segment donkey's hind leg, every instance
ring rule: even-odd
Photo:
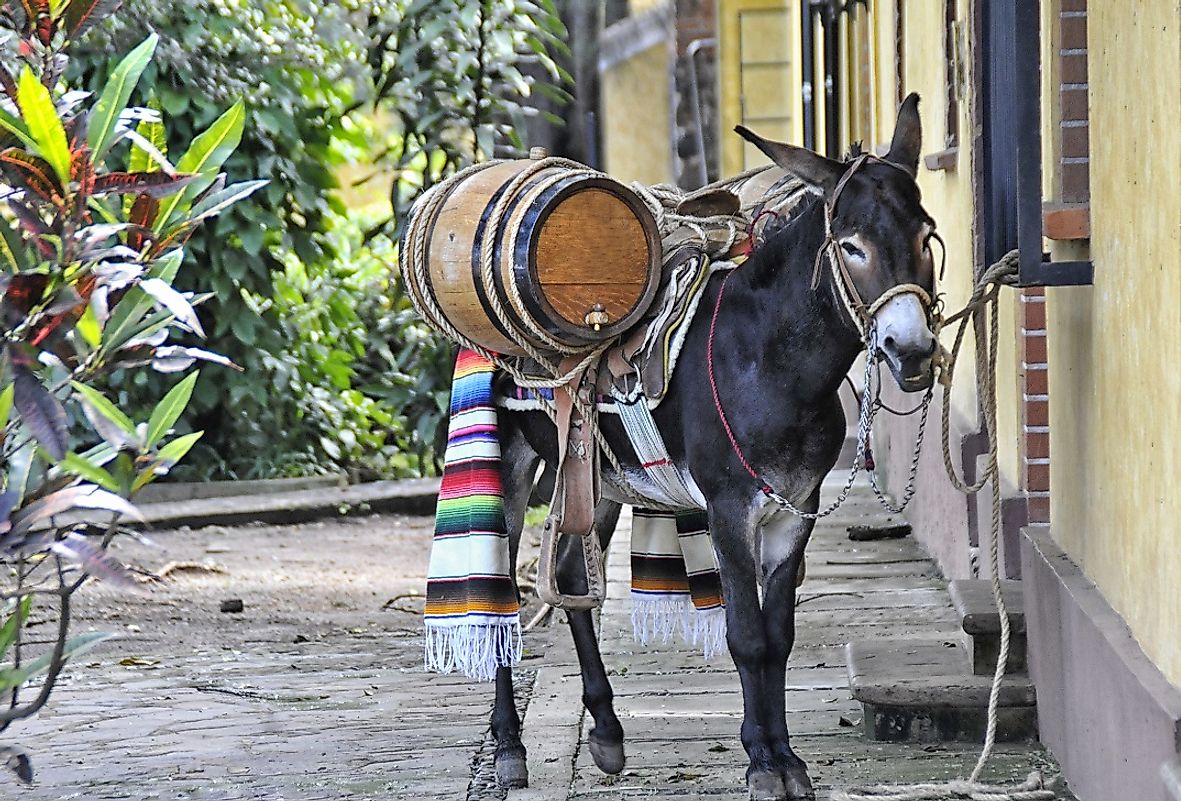
[[[506,528],[509,539],[511,574],[515,580],[518,548],[529,498],[540,459],[527,443],[518,429],[512,425],[508,415],[502,415],[501,438],[502,479]],[[515,705],[511,666],[497,668],[495,702],[491,717],[491,729],[496,742],[494,761],[498,785],[505,788],[522,788],[528,785],[526,751],[521,739],[521,721]]]
[[[605,773],[615,775],[625,768],[625,755],[623,743],[623,730],[613,707],[613,693],[602,659],[591,610],[568,610],[567,616],[579,661],[583,686],[583,703],[595,721],[589,736],[589,749],[597,766]],[[581,548],[573,537],[564,537],[559,555],[558,581],[561,592],[581,594],[587,591],[585,567],[581,555]],[[606,550],[617,524],[621,507],[616,502],[603,500],[596,510],[596,529],[599,535],[601,547]]]

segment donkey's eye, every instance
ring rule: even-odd
[[[842,242],[840,246],[847,255],[853,258],[864,260],[866,257],[865,253],[859,248],[848,242]]]

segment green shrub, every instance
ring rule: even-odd
[[[396,254],[395,244],[383,235],[364,240],[367,219],[337,217],[328,233],[335,258],[327,265],[305,264],[289,253],[283,273],[276,275],[273,298],[254,298],[255,307],[276,315],[285,348],[263,358],[278,395],[289,403],[288,446],[291,460],[280,468],[289,473],[344,470],[361,477],[425,475],[437,471],[434,457],[439,425],[447,408],[453,352],[418,319],[405,296],[389,284]]]

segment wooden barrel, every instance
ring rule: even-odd
[[[661,248],[656,223],[644,202],[625,186],[605,176],[555,160],[516,160],[497,163],[474,172],[445,188],[445,196],[432,199],[412,215],[402,249],[402,271],[407,286],[421,311],[427,295],[450,324],[472,341],[500,354],[526,355],[515,339],[523,337],[542,352],[556,352],[555,342],[571,350],[588,349],[625,331],[648,309],[660,278]],[[426,236],[427,249],[416,256],[412,246],[415,236]],[[483,271],[491,266],[491,298]],[[484,246],[491,242],[491,264],[486,264]],[[424,258],[426,270],[414,270],[418,258]],[[525,170],[534,170],[526,179],[515,181]]]

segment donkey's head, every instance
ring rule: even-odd
[[[921,125],[918,113],[918,94],[910,94],[902,104],[889,151],[883,158],[862,157],[846,163],[829,159],[803,148],[765,140],[739,125],[736,130],[783,169],[823,194],[828,222],[826,246],[838,292],[844,292],[860,325],[875,332],[875,340],[901,389],[910,392],[928,389],[933,381],[933,357],[937,343],[930,326],[931,300],[934,296],[934,261],[929,245],[935,223],[922,206],[916,177],[921,145]]]

